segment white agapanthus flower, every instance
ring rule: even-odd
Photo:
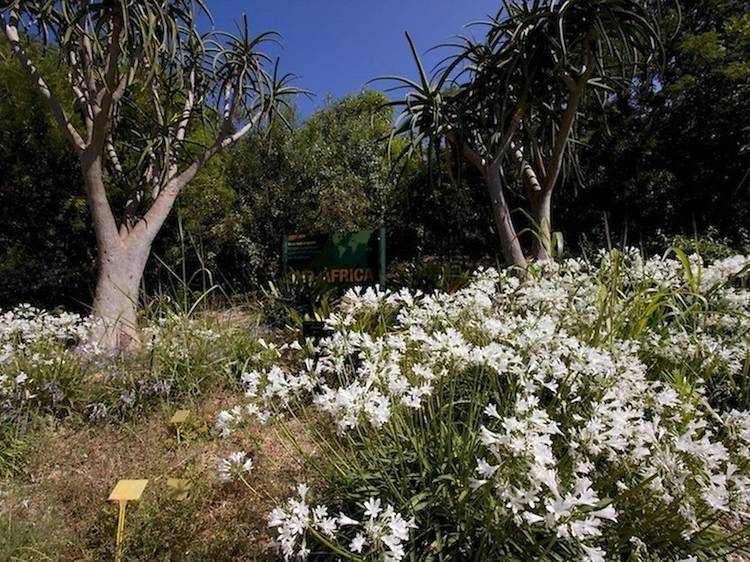
[[[726,412],[709,407],[711,380],[741,380],[747,373],[750,350],[750,257],[736,256],[707,265],[695,255],[684,262],[669,255],[646,258],[637,249],[620,252],[601,252],[596,262],[573,258],[558,263],[534,264],[538,271],[522,281],[506,271],[480,270],[467,286],[451,294],[353,289],[346,293],[344,306],[325,321],[333,333],[316,344],[314,360],[304,348],[304,367],[298,374],[281,366],[243,374],[248,403],[265,413],[307,398],[331,418],[340,434],[366,425],[377,429],[423,408],[440,388],[454,377],[492,378],[503,391],[495,403],[485,404],[485,417],[476,437],[481,446],[466,484],[473,494],[490,494],[498,508],[493,517],[534,533],[546,532],[578,551],[581,560],[608,560],[603,537],[621,518],[617,497],[643,488],[654,506],[677,513],[686,539],[700,529],[703,514],[744,513],[750,508],[750,413],[736,410]],[[343,547],[359,555],[381,547],[383,556],[396,560],[406,551],[409,523],[395,516],[380,497],[365,502],[359,528],[349,533]],[[343,525],[338,518],[335,525],[306,504],[303,497],[275,514],[274,521],[285,556],[305,552],[308,530],[338,536]],[[664,295],[665,321],[628,327],[638,319],[631,309],[642,295]],[[697,374],[691,387],[672,383],[675,374],[687,371]],[[231,431],[237,414],[231,409],[217,423],[221,432]],[[690,322],[672,321],[670,307],[686,306]],[[602,291],[616,288],[603,309]],[[635,340],[621,334],[638,334]]]
[[[289,498],[283,507],[278,507],[269,514],[269,527],[276,529],[278,547],[286,560],[298,559],[303,561],[309,553],[308,542],[316,533],[336,542],[341,549],[357,554],[366,552],[379,553],[380,558],[387,561],[400,562],[405,556],[404,543],[408,541],[410,530],[416,528],[413,520],[406,520],[391,506],[383,503],[379,498],[371,497],[362,504],[363,517],[361,521],[342,513],[335,517],[329,515],[329,509],[322,505],[309,505],[308,500],[309,491],[306,485],[299,484],[296,497]],[[344,539],[342,533],[349,527],[359,528],[351,539]]]
[[[238,451],[232,453],[225,458],[220,460],[218,464],[217,475],[220,482],[227,483],[243,478],[253,470],[254,464],[251,458],[244,452]]]

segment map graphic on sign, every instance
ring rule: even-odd
[[[381,229],[318,235],[296,234],[285,236],[282,255],[284,273],[297,272],[314,279],[322,279],[331,284],[356,285],[379,284],[383,286],[385,282],[385,227]]]

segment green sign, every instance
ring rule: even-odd
[[[379,284],[382,288],[385,284],[385,227],[374,230],[367,230],[349,233],[344,232],[325,235],[312,235],[298,234],[286,236],[283,241],[282,252],[283,269],[285,274],[289,272],[298,272],[311,278],[324,280],[331,284],[348,285],[364,285]]]

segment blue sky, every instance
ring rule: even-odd
[[[394,74],[415,77],[415,70],[403,32],[409,31],[423,55],[432,46],[448,41],[457,34],[466,31],[462,28],[466,23],[483,19],[489,14],[494,14],[500,4],[497,0],[207,0],[214,17],[216,29],[235,30],[233,22],[247,13],[252,32],[275,30],[283,35],[283,50],[278,52],[282,60],[282,68],[299,76],[298,85],[315,93],[316,97],[310,101],[300,98],[298,105],[303,116],[307,116],[324,102],[326,95],[340,96],[361,91],[367,81],[378,76]],[[425,61],[435,63],[439,54],[425,54]]]

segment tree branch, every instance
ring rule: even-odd
[[[148,240],[152,241],[163,224],[172,208],[177,197],[186,184],[192,181],[198,173],[212,157],[229,147],[245,136],[259,124],[266,112],[260,107],[254,116],[241,128],[231,135],[221,133],[215,142],[196,158],[190,166],[177,175],[170,176],[149,209],[144,216],[134,227],[131,231],[131,235],[138,236],[145,233]]]
[[[529,192],[538,192],[542,191],[542,187],[532,166],[524,156],[522,148],[511,143],[511,152],[514,158],[515,162],[520,168],[522,180],[524,184]]]
[[[234,88],[227,86],[225,94],[225,101],[221,127],[220,132],[221,135],[228,135],[231,131],[233,127],[234,116],[235,114],[239,89],[239,83]]]
[[[482,158],[480,154],[466,143],[462,141],[461,146],[461,152],[464,157],[481,172],[485,171],[486,164],[486,160]]]
[[[535,161],[537,164],[538,169],[542,178],[546,177],[546,173],[547,174],[543,156],[538,139],[529,136],[529,140],[531,144],[532,153]]]
[[[88,97],[92,105],[92,111],[96,113],[97,96],[96,85],[96,81],[93,70],[93,52],[91,44],[85,28],[80,27],[78,41],[80,51],[83,74],[88,92]]]
[[[566,146],[575,121],[579,105],[584,91],[593,70],[593,66],[590,62],[590,54],[586,56],[587,63],[584,65],[582,74],[575,86],[570,92],[568,97],[566,110],[563,114],[558,131],[553,144],[552,154],[547,169],[544,180],[543,190],[546,192],[551,191],[554,187],[561,171],[564,152]]]
[[[58,99],[51,90],[32,62],[26,51],[21,45],[18,32],[18,16],[12,11],[7,23],[3,16],[2,21],[4,33],[10,43],[12,52],[19,62],[36,90],[46,101],[63,132],[74,147],[80,153],[86,148],[86,144],[65,112]]]
[[[110,161],[114,168],[116,172],[121,174],[123,170],[120,160],[116,152],[111,132],[107,136],[105,144],[105,150]]]
[[[73,91],[81,108],[81,112],[83,117],[87,132],[89,138],[93,127],[93,109],[91,101],[88,96],[86,82],[76,54],[73,50],[68,50],[68,57],[71,67],[69,74],[69,78],[71,85]]]
[[[512,141],[513,137],[521,124],[523,120],[524,104],[520,103],[516,108],[511,118],[511,122],[504,133],[500,143],[498,145],[492,162],[492,166],[499,167],[506,152]]]
[[[128,59],[123,70],[119,81],[113,93],[112,92],[113,103],[116,104],[121,100],[131,80],[131,73],[137,66],[143,53],[143,46],[141,45]]]
[[[104,81],[104,91],[111,96],[117,88],[117,75],[120,53],[121,55],[120,39],[122,28],[122,23],[119,17],[114,16],[112,20],[112,28],[109,40],[105,66],[103,73]]]
[[[180,148],[185,138],[195,102],[195,70],[191,69],[189,76],[189,84],[183,109],[179,120],[176,125],[175,132],[175,142],[171,149],[170,160],[169,177],[174,176],[177,172],[178,163],[177,152]]]
[[[111,28],[104,65],[102,72],[102,84],[96,95],[96,107],[94,113],[94,122],[90,142],[95,146],[104,148],[109,137],[113,114],[117,103],[124,93],[127,83],[118,79],[119,60],[121,55],[120,38],[122,30],[122,20],[116,15],[111,18]],[[90,49],[90,43],[86,34],[84,34],[84,45]]]

